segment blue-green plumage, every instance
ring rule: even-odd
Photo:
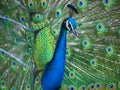
[[[41,86],[44,89],[50,89],[50,85],[53,89],[57,89],[61,86],[60,90],[105,90],[120,90],[120,18],[119,20],[120,14],[120,0],[1,0],[0,5],[0,90],[34,90],[41,90]],[[72,20],[74,21],[72,12],[71,7],[77,14],[76,9],[79,10],[79,14],[74,16],[77,23],[77,29],[79,34],[79,38],[74,39],[72,35],[67,32],[66,43],[67,41],[66,52],[66,56],[65,60],[59,58],[57,63],[56,62],[55,56],[60,57],[60,52],[57,52],[58,47],[61,46],[60,41],[57,48],[56,43],[59,36],[58,34],[60,30],[60,28],[63,18],[67,17],[69,12],[69,18],[65,19],[66,21],[62,25],[61,31],[67,30],[77,36],[77,31],[71,31],[71,29],[76,26],[72,23],[71,25]],[[61,77],[57,78],[56,72],[57,73],[62,72]],[[60,68],[56,70],[49,67],[55,66],[53,67],[58,68],[58,62]],[[53,85],[53,82],[60,80],[60,82]],[[73,6],[67,4],[72,3],[76,8],[75,10]],[[40,80],[44,81],[47,80],[48,85]],[[62,68],[65,64],[65,70],[62,71]],[[52,78],[44,77],[47,75]],[[36,73],[41,72],[39,75]],[[32,75],[34,70],[34,76]],[[60,62],[62,63],[62,67],[60,63]],[[65,62],[61,62],[61,60]],[[53,77],[56,79],[52,79]],[[35,79],[33,82],[33,78]],[[69,7],[70,9],[66,8]]]

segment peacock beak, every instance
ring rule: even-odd
[[[78,33],[76,29],[75,28],[72,32],[73,36],[77,37],[78,39]]]

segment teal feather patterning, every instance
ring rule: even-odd
[[[79,13],[73,15],[77,25],[78,38],[75,38],[71,33],[67,32],[66,41],[66,52],[65,69],[61,87],[60,90],[120,90],[120,1],[118,0],[1,0],[0,3],[0,90],[33,90],[33,78],[34,78],[33,74],[34,70],[43,70],[48,62],[52,59],[56,46],[55,46],[60,33],[60,28],[62,23],[65,18],[68,18],[68,14],[69,10],[67,7],[68,4],[71,4],[76,7]],[[41,78],[44,72],[42,72],[36,76],[34,84],[34,90],[41,90]],[[35,32],[37,33],[35,37]]]

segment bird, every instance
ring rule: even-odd
[[[46,77],[47,70],[48,71],[56,70],[58,72],[64,66],[62,73],[59,74],[61,79],[53,85],[51,82],[58,79],[53,79],[49,83],[54,86],[59,90],[120,90],[120,8],[119,4],[120,4],[119,0],[8,0],[2,0],[0,3],[0,90],[33,90],[32,88],[34,82],[34,90],[41,90],[41,88],[45,89],[44,87],[49,85],[45,81],[50,77]],[[66,45],[62,48],[61,46],[58,48],[58,45],[61,45],[58,41],[60,41],[61,32],[66,30],[62,30],[62,26],[71,24],[68,22],[62,23],[69,18],[68,16],[72,16],[73,19],[75,19],[77,25],[76,27],[76,31],[72,32],[69,27],[64,27],[68,32],[66,36]],[[61,59],[58,61],[65,59],[64,65],[59,68],[58,70],[54,68],[48,68],[55,59],[57,53],[57,49],[63,50],[61,51],[64,52],[64,58],[59,58],[61,55],[58,50],[58,54],[57,58]],[[71,4],[75,7],[74,11],[79,14],[72,15],[72,11],[68,8],[72,7]],[[55,78],[55,73],[51,74],[51,78]],[[55,67],[58,63],[54,63]],[[59,86],[56,85],[59,83]],[[33,76],[37,73],[37,75]]]
[[[72,33],[73,33],[73,34],[76,38],[78,35],[76,29],[76,23],[74,19],[72,17],[73,15],[73,11],[76,11],[76,9],[72,7],[74,6],[70,4],[68,4],[68,6],[70,9],[71,12],[72,10],[72,14],[70,11],[69,17],[64,20],[61,26],[60,34],[56,44],[56,46],[54,54],[52,58],[52,60],[49,60],[51,61],[47,63],[44,71],[42,77],[41,81],[41,85],[43,90],[57,90],[61,88],[61,84],[63,79],[65,66],[65,61],[66,57],[65,59],[66,49],[66,40],[67,30]]]

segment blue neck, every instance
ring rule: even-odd
[[[65,62],[66,46],[66,37],[67,31],[63,28],[61,28],[60,34],[56,44],[56,47],[53,58],[52,59],[46,66],[46,68],[43,75],[41,80],[42,84],[41,83],[43,90],[58,90],[58,88],[60,88],[62,81],[64,73],[65,66]]]
[[[56,47],[53,58],[52,60],[54,60],[52,62],[56,65],[54,66],[59,65],[56,67],[62,67],[63,66],[64,68],[65,64],[65,60],[66,50],[66,38],[67,30],[66,30],[63,28],[61,28],[60,34],[56,44],[57,44]]]

